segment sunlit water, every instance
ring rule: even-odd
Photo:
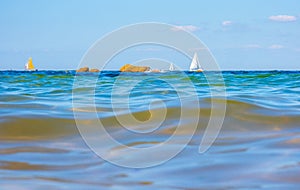
[[[198,153],[199,145],[212,110],[219,107],[211,108],[210,86],[221,86],[219,83],[208,85],[204,75],[200,73],[186,73],[187,76],[174,73],[157,73],[153,74],[135,73],[122,75],[118,72],[106,72],[99,74],[81,74],[76,78],[84,85],[73,87],[75,72],[54,71],[22,72],[12,71],[0,71],[0,190],[47,189],[201,189],[300,189],[300,72],[223,72],[227,97],[211,97],[220,102],[227,104],[226,116],[220,134],[208,151],[203,154]],[[159,166],[143,169],[134,169],[119,167],[103,160],[90,150],[81,137],[74,121],[74,112],[81,113],[77,119],[84,123],[87,128],[92,128],[91,123],[98,118],[103,122],[111,136],[127,146],[150,146],[161,143],[170,137],[176,128],[181,109],[187,110],[200,110],[198,127],[194,137],[181,153],[169,161]],[[158,99],[163,101],[167,111],[165,121],[154,132],[139,134],[131,132],[123,128],[116,120],[116,116],[133,114],[136,119],[143,121],[150,119],[149,105]],[[114,95],[117,111],[112,111],[112,89],[116,83],[123,84],[123,88],[137,80],[141,81],[130,91],[129,102],[125,101],[121,88],[116,89],[121,93]],[[178,90],[183,92],[184,99],[188,99],[192,90],[187,84],[191,80],[196,91],[201,106],[196,107],[193,101],[182,106],[178,97]],[[95,92],[93,98],[97,112],[97,117],[90,113],[89,103],[76,106],[72,104],[72,92],[77,94],[77,99],[90,100],[92,94],[88,94],[91,90]],[[165,107],[156,106],[152,113],[159,111]],[[188,129],[177,137],[179,138],[190,133]],[[194,120],[188,118],[183,118],[187,125]],[[122,160],[124,152],[114,155]],[[176,90],[168,82],[178,84]],[[126,105],[130,106],[130,111],[125,109]],[[92,85],[96,81],[96,87]]]

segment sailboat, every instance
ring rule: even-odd
[[[169,71],[174,71],[175,69],[173,64],[171,62],[169,69]]]
[[[27,71],[31,71],[35,70],[35,68],[32,62],[32,58],[30,57],[28,60],[28,61],[25,66],[25,68]]]
[[[203,70],[199,62],[198,57],[196,52],[195,51],[193,58],[193,59],[190,65],[190,71],[197,72],[202,72]]]

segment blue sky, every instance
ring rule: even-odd
[[[296,0],[247,0],[243,1],[233,0],[220,1],[216,0],[205,1],[197,0],[178,1],[174,0],[148,0],[132,0],[124,1],[118,0],[102,1],[48,0],[41,1],[31,0],[0,0],[0,21],[1,25],[0,36],[0,70],[9,69],[23,69],[28,57],[32,55],[35,65],[40,69],[76,69],[83,55],[93,43],[104,35],[125,25],[143,22],[160,22],[175,25],[181,29],[185,29],[191,32],[204,42],[212,52],[221,68],[225,70],[272,70],[277,69],[300,70],[300,2]],[[123,56],[124,62],[133,61]]]

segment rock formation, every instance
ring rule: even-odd
[[[150,67],[144,66],[135,66],[130,64],[126,64],[120,68],[120,71],[123,72],[142,72],[149,71],[150,69]]]
[[[83,67],[81,68],[75,71],[78,72],[89,72],[89,67]]]
[[[91,69],[90,68],[89,72],[100,72],[100,70],[95,68]]]
[[[95,68],[89,69],[89,67],[83,67],[75,71],[78,72],[100,72],[100,70]]]

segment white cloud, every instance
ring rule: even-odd
[[[233,22],[228,20],[222,22],[222,26],[229,26],[233,24]]]
[[[278,15],[274,16],[270,16],[269,19],[273,21],[284,22],[288,22],[295,21],[298,19],[294,16],[286,15]]]
[[[270,49],[281,49],[285,47],[283,46],[278,44],[274,44],[268,47]]]
[[[200,28],[196,26],[192,25],[183,25],[179,26],[175,26],[172,28],[170,28],[174,31],[180,31],[184,30],[189,32],[193,32],[199,30],[200,30]]]
[[[248,44],[243,46],[242,47],[242,48],[249,49],[270,49],[275,50],[286,48],[285,46],[278,44],[273,44],[269,46],[265,47],[267,46],[262,46],[258,44]]]

